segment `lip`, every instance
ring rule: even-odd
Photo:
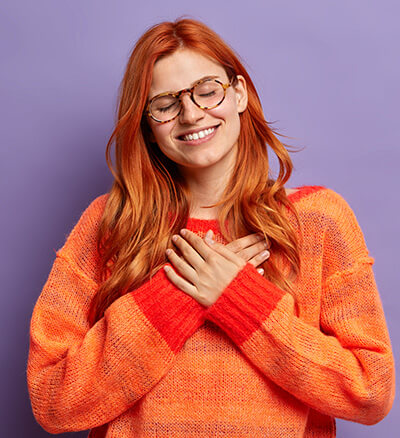
[[[209,141],[214,137],[217,132],[220,125],[214,125],[216,126],[212,126],[209,128],[202,128],[205,129],[215,128],[213,132],[210,134],[202,138],[200,138],[196,140],[185,140],[178,138],[179,142],[180,142],[187,145],[198,145]],[[194,131],[191,132],[198,132],[198,130]],[[202,130],[201,128],[200,132]]]
[[[181,140],[180,137],[191,134],[199,132],[203,130],[206,130],[211,128],[215,128],[220,125],[218,123],[217,125],[213,125],[205,127],[198,128],[186,131],[177,135],[176,138],[180,140]]]

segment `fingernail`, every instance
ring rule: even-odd
[[[210,244],[214,244],[215,243],[213,239],[208,236],[206,236],[205,239],[206,242]]]

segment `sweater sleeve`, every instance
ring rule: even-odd
[[[178,289],[169,281],[162,269],[139,288],[120,297],[107,308],[103,317],[90,328],[87,317],[91,299],[99,288],[92,271],[95,267],[94,232],[98,225],[104,200],[97,198],[85,211],[69,236],[65,245],[58,252],[48,278],[34,307],[30,325],[30,344],[27,368],[27,381],[33,413],[39,424],[50,433],[58,433],[91,429],[109,422],[123,413],[159,382],[171,367],[177,354],[185,342],[204,321],[204,308],[189,296]]]
[[[215,303],[206,310],[206,317],[221,327],[239,347],[244,354],[265,376],[302,401],[323,414],[369,425],[374,424],[383,419],[391,409],[395,393],[395,374],[392,350],[383,310],[372,268],[373,260],[368,254],[363,235],[352,210],[340,195],[330,190],[330,207],[326,208],[323,254],[320,313],[320,327],[309,324],[298,316],[293,295],[284,291],[260,275],[250,262],[242,269]],[[334,211],[334,215],[328,214],[329,210]]]

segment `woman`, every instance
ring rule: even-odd
[[[153,26],[138,41],[130,57],[122,85],[117,126],[107,146],[107,161],[116,179],[110,191],[91,202],[59,251],[33,312],[27,375],[33,413],[42,427],[52,433],[91,429],[89,437],[335,437],[335,417],[372,425],[385,418],[393,403],[395,374],[391,344],[368,250],[361,230],[349,205],[340,195],[322,185],[285,189],[293,167],[288,152],[265,121],[255,86],[235,54],[211,29],[196,21],[185,19]],[[269,174],[268,147],[277,155],[281,167],[276,181]],[[116,140],[116,169],[111,165],[110,144]]]

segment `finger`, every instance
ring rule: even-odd
[[[172,238],[173,242],[178,248],[185,259],[193,268],[198,269],[204,264],[204,259],[201,254],[196,247],[199,244],[194,245],[194,240],[191,236],[188,240],[186,235],[184,238],[180,235],[174,235]],[[202,239],[196,235],[194,236],[202,241]],[[194,233],[189,232],[193,235]]]
[[[248,261],[250,263],[255,267],[259,266],[260,264],[264,262],[270,257],[270,252],[267,250],[265,250],[255,256]]]
[[[235,264],[240,267],[245,267],[243,266],[247,263],[246,262],[242,257],[240,257],[228,248],[227,247],[227,246],[220,243],[214,242],[216,241],[205,240],[206,243],[214,250],[213,252],[208,259],[209,260],[211,259],[210,258],[215,256],[215,253],[217,253]]]
[[[168,258],[173,265],[176,270],[187,280],[194,284],[197,278],[197,274],[193,267],[186,262],[184,258],[180,257],[171,249],[167,249],[166,254]]]
[[[261,241],[266,241],[267,243],[267,248],[271,247],[270,246],[270,243],[269,238],[260,233],[254,233],[235,240],[227,244],[226,246],[230,249],[237,253],[260,242]]]
[[[209,260],[210,256],[213,255],[213,251],[210,248],[200,236],[191,231],[183,228],[180,232],[183,237],[182,239],[184,243],[180,242],[187,251],[190,257],[193,250],[197,256],[193,256],[193,263],[196,265],[192,265],[196,270],[203,266],[205,261]]]
[[[243,267],[244,265],[247,261],[247,258],[246,260],[239,256],[226,245],[223,245],[219,243],[216,243],[214,240],[209,237],[209,232],[207,232],[204,241],[210,246],[217,252],[224,257],[239,266]]]
[[[183,278],[178,275],[171,266],[165,265],[164,268],[166,275],[171,282],[181,290],[186,293],[195,298],[196,294],[196,287],[191,284]]]
[[[255,233],[237,239],[227,244],[226,246],[234,252],[236,253],[247,247],[256,243],[263,239],[263,238],[264,237],[259,234]]]
[[[255,244],[238,252],[237,255],[241,257],[246,261],[250,260],[254,257],[255,257],[263,251],[269,248],[268,243],[264,240],[260,241]]]

